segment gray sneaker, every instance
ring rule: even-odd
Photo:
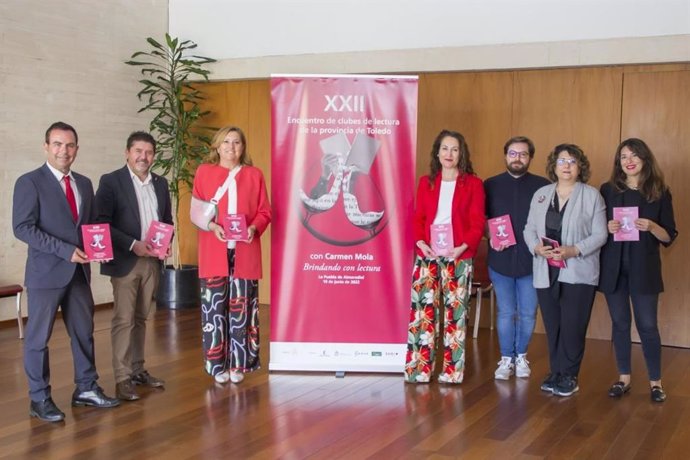
[[[521,354],[516,358],[515,365],[515,373],[517,377],[522,378],[528,378],[531,374],[531,370],[529,366],[529,362],[526,357],[526,354]]]
[[[498,366],[495,372],[495,379],[500,380],[509,380],[510,376],[514,375],[514,365],[511,357],[503,356],[499,362],[498,361]]]

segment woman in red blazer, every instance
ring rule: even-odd
[[[442,130],[434,142],[431,153],[431,170],[429,175],[421,178],[418,188],[413,225],[413,232],[416,245],[416,255],[413,274],[411,310],[405,371],[405,381],[413,383],[426,383],[430,381],[434,367],[435,343],[441,322],[439,311],[443,304],[443,334],[444,352],[443,369],[438,378],[441,383],[461,383],[464,375],[466,323],[469,302],[472,267],[472,258],[475,254],[484,231],[485,221],[485,197],[482,182],[473,172],[468,144],[459,132]]]
[[[260,237],[269,225],[271,218],[271,209],[262,172],[253,166],[246,150],[246,137],[240,128],[228,126],[219,130],[214,137],[208,162],[198,167],[194,180],[193,195],[201,200],[210,201],[227,180],[227,190],[218,201],[218,216],[209,225],[209,229],[198,229],[198,242],[199,273],[201,288],[202,330],[206,371],[219,383],[233,382],[238,383],[242,381],[245,373],[259,368],[258,280],[262,277]],[[226,215],[243,215],[246,223],[247,240],[237,241],[226,238],[223,222]]]

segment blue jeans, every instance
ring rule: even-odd
[[[505,276],[489,268],[489,276],[493,284],[497,301],[497,328],[501,355],[512,357],[526,353],[536,323],[537,299],[536,291],[533,285],[533,275],[516,278]]]

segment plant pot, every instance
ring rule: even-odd
[[[170,265],[166,265],[161,272],[159,284],[156,296],[156,304],[159,309],[190,309],[197,308],[200,303],[200,288],[198,274],[198,267],[193,265],[182,265],[179,269],[175,269]]]

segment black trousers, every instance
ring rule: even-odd
[[[29,395],[32,401],[41,401],[51,396],[49,356],[48,342],[51,336],[58,307],[61,307],[63,320],[69,336],[74,364],[74,381],[80,392],[96,389],[98,376],[95,367],[93,333],[94,327],[93,320],[94,304],[91,290],[82,268],[77,266],[73,278],[65,287],[55,289],[27,288],[28,319],[24,344],[24,365],[29,385]]]
[[[596,286],[581,284],[569,284],[556,281],[551,287],[543,289],[537,289],[537,294],[547,336],[551,371],[552,374],[563,374],[577,377],[585,349],[585,337],[590,318],[596,290]]]
[[[631,300],[635,322],[640,338],[650,381],[661,380],[661,344],[657,321],[658,294],[636,294],[630,293],[629,280],[626,273],[622,270],[616,289],[613,293],[605,295],[612,321],[612,335],[616,356],[618,370],[620,374],[631,374]]]

